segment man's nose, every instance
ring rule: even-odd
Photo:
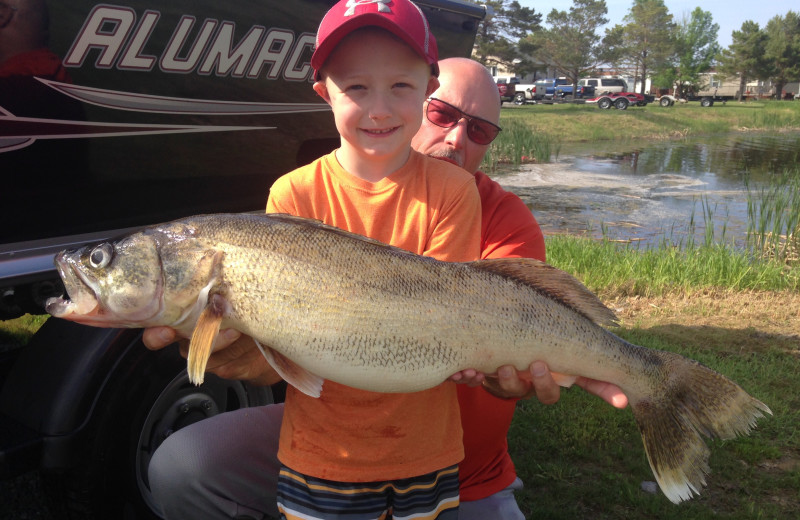
[[[467,133],[467,127],[468,123],[467,119],[462,117],[455,125],[447,129],[446,137],[445,139],[448,144],[457,148],[461,148],[465,145],[468,138]]]

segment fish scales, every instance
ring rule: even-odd
[[[566,309],[561,319],[548,319],[547,314],[559,313],[558,305],[530,289],[518,288],[514,282],[483,272],[476,276],[465,276],[468,266],[434,261],[394,249],[363,243],[367,249],[355,255],[351,248],[344,254],[341,237],[320,227],[303,228],[298,235],[293,225],[270,234],[271,240],[256,239],[258,255],[250,240],[257,230],[239,235],[246,246],[220,242],[216,243],[225,253],[226,298],[234,309],[228,323],[299,362],[310,371],[348,385],[375,391],[415,391],[431,387],[461,369],[471,367],[492,372],[500,365],[513,364],[522,370],[530,364],[530,345],[537,341],[563,353],[575,351],[577,355],[566,362],[573,367],[583,358],[565,333],[568,329],[601,335],[605,332]],[[227,273],[230,267],[232,272],[260,273],[259,277],[271,283],[249,287]],[[478,345],[495,344],[490,356],[482,355]],[[264,309],[270,309],[271,319],[259,319]],[[280,246],[287,243],[296,245],[287,251]],[[288,264],[296,266],[288,273],[285,268]],[[555,331],[551,324],[562,325]],[[503,301],[503,310],[496,309]]]
[[[192,336],[188,366],[193,380],[201,381],[213,339],[220,327],[231,327],[251,336],[264,347],[265,356],[288,381],[311,395],[318,395],[324,378],[362,389],[381,392],[413,392],[440,384],[453,374],[470,367],[490,374],[507,363],[525,370],[533,360],[544,360],[552,370],[615,383],[625,391],[642,436],[646,455],[660,487],[673,503],[689,498],[705,485],[709,451],[701,436],[727,438],[748,433],[769,408],[727,378],[694,361],[673,353],[649,349],[628,343],[598,324],[613,324],[614,316],[593,294],[568,274],[532,259],[510,259],[451,264],[424,257],[306,219],[281,215],[235,215],[196,216],[146,229],[121,240],[60,253],[55,260],[70,297],[48,301],[48,313],[95,326],[172,326]]]

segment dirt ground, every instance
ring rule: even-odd
[[[644,328],[661,327],[676,323],[698,329],[711,327],[733,331],[749,331],[747,337],[757,339],[760,335],[785,340],[789,349],[794,343],[794,354],[800,356],[800,294],[785,292],[745,292],[707,291],[698,293],[657,297],[623,297],[606,301],[607,305],[616,312],[623,326]]]

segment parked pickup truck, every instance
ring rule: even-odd
[[[525,84],[519,83],[515,85],[515,92],[513,98],[514,105],[523,105],[529,103],[536,103],[540,98],[536,97],[536,84]]]
[[[588,98],[594,96],[595,90],[593,86],[577,86],[575,91],[571,80],[564,78],[557,78],[537,81],[532,85],[518,84],[516,87],[515,103],[520,104],[527,102],[552,101],[562,101],[579,98]],[[524,95],[524,101],[521,99]]]
[[[4,214],[0,236],[0,319],[9,320],[25,313],[44,314],[43,301],[63,291],[53,265],[54,252],[168,220],[201,213],[264,211],[269,187],[278,176],[333,149],[339,140],[328,105],[313,93],[310,61],[317,25],[333,0],[277,0],[212,2],[137,0],[53,0],[23,3],[29,10],[4,21],[3,59],[18,45],[19,53],[0,63],[0,205]],[[84,519],[153,519],[162,517],[152,499],[147,476],[150,456],[164,439],[179,428],[224,411],[268,403],[280,398],[280,388],[263,388],[209,376],[199,388],[188,383],[185,361],[174,347],[151,353],[141,344],[141,330],[92,328],[50,317],[26,345],[0,340],[0,479],[40,471],[45,493],[57,516]],[[459,0],[417,0],[436,35],[441,56],[470,56],[478,24],[486,15],[485,7]],[[31,32],[15,42],[4,37],[13,30]],[[22,25],[30,19],[50,20],[49,26]]]
[[[500,97],[501,103],[508,101],[514,101],[515,97],[515,86],[518,82],[518,78],[499,78],[496,83]]]

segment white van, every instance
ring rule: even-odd
[[[603,93],[627,92],[627,85],[625,81],[619,78],[585,78],[579,80],[578,85],[581,86],[591,86],[595,87],[595,92],[598,96]]]

